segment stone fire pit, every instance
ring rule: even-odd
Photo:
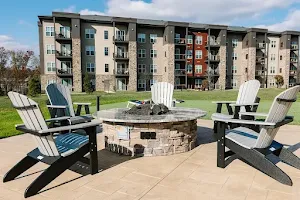
[[[114,109],[99,111],[94,116],[103,122],[103,132],[105,139],[105,145],[108,150],[128,155],[158,156],[163,155],[169,155],[186,152],[194,148],[197,137],[197,119],[206,115],[206,112],[199,109],[183,108],[173,107],[175,108],[170,108],[170,112],[168,114],[156,115],[135,115],[127,113],[128,108]]]

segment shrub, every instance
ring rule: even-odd
[[[89,94],[93,92],[93,90],[90,80],[90,78],[87,72],[86,71],[84,78],[84,84],[83,85],[85,92]]]
[[[38,75],[34,75],[30,78],[29,82],[29,86],[28,91],[29,89],[28,93],[29,95],[34,97],[38,95],[39,94],[41,94],[41,88],[40,79]]]
[[[283,86],[284,82],[284,80],[282,76],[280,75],[276,75],[275,78],[275,82],[277,86],[278,87],[279,87]]]

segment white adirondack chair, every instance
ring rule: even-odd
[[[86,114],[90,114],[89,107],[90,104],[91,106],[91,103],[86,103],[72,102],[70,91],[69,87],[61,84],[59,84],[53,83],[46,86],[46,92],[51,105],[46,106],[52,110],[51,117],[53,117],[58,114],[60,118],[60,116],[69,116],[73,117],[76,116],[74,115],[79,116],[83,105],[85,108]],[[78,106],[77,109],[76,114],[74,111],[73,104]],[[63,113],[63,114],[60,113],[64,112]]]
[[[13,105],[17,110],[18,113],[24,124],[16,126],[16,129],[26,133],[30,133],[35,141],[37,148],[30,152],[3,177],[3,182],[11,181],[37,163],[42,162],[50,164],[50,167],[45,170],[38,178],[34,180],[26,190],[24,194],[25,198],[36,194],[43,188],[58,176],[77,162],[84,158],[85,155],[90,152],[91,174],[94,174],[98,172],[97,150],[96,135],[96,128],[99,124],[99,122],[88,119],[86,123],[80,123],[82,124],[53,128],[49,128],[47,122],[70,119],[68,117],[54,118],[49,120],[45,120],[37,103],[31,99],[21,94],[14,92],[9,92],[8,95]],[[75,130],[77,129],[84,129],[89,136],[85,136],[73,133],[59,134],[61,131]],[[53,134],[58,134],[57,137],[53,137]]]
[[[280,127],[293,121],[293,117],[286,116],[293,102],[295,102],[297,98],[297,93],[299,92],[300,86],[295,86],[295,87],[288,89],[276,96],[268,113],[240,112],[241,115],[259,116],[266,117],[265,121],[246,120],[236,119],[231,119],[213,116],[212,119],[216,122],[218,127],[217,132],[218,149],[217,156],[217,163],[218,167],[225,168],[225,158],[233,154],[236,154],[256,168],[283,184],[292,185],[292,182],[289,176],[285,173],[269,159],[268,160],[270,154],[276,155],[282,161],[296,168],[300,169],[300,159],[287,149],[283,147],[283,145],[273,140],[274,139]],[[249,125],[256,125],[261,127],[260,132],[258,132],[240,125]],[[225,131],[225,128],[228,123],[238,124],[240,127]],[[232,151],[225,152],[225,146],[229,148]]]
[[[165,82],[160,82],[156,83],[151,86],[152,102],[156,104],[163,104],[168,107],[175,107],[175,102],[173,99],[174,84],[173,86],[172,84]]]

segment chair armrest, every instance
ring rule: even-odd
[[[91,105],[91,103],[85,103],[77,102],[72,103],[75,105]]]
[[[26,128],[24,124],[20,125],[16,125],[16,129],[21,131],[25,133],[30,133],[34,135],[41,136],[45,136],[49,135],[53,133],[59,133],[57,132],[72,130],[81,129],[98,126],[101,123],[97,120],[93,120],[90,122],[73,125],[57,127],[43,130],[34,130]]]
[[[241,104],[233,103],[229,105],[232,106],[237,107],[248,106],[252,106],[259,105],[259,103],[249,103]]]
[[[267,128],[277,128],[284,125],[289,123],[293,121],[293,117],[291,116],[286,116],[285,119],[280,122],[277,123],[269,122],[256,121],[250,120],[232,119],[221,118],[215,117],[212,116],[212,120],[213,120],[217,122],[231,123],[236,124],[243,124],[256,125]]]
[[[268,113],[264,113],[250,112],[239,112],[240,115],[252,116],[256,116],[267,117],[268,115]]]
[[[235,101],[212,101],[212,103],[217,104],[232,104],[237,102]]]
[[[54,108],[61,109],[65,109],[68,107],[64,105],[47,105],[48,108]]]
[[[61,117],[53,118],[45,120],[47,122],[60,121],[68,120],[72,117],[70,116],[63,116],[65,117]]]

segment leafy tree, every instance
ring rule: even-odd
[[[204,90],[208,88],[209,86],[209,81],[206,79],[202,81],[202,90]]]
[[[282,76],[281,75],[277,75],[273,78],[275,78],[275,82],[277,86],[277,88],[283,86],[284,82],[284,80]]]
[[[86,72],[84,77],[84,81],[83,85],[85,92],[90,94],[91,93],[93,92],[92,86],[90,80],[90,78],[87,72]]]
[[[29,95],[34,97],[41,93],[41,88],[40,79],[38,75],[36,74],[35,74],[30,78],[29,83],[29,89],[28,93]]]
[[[5,94],[1,86],[0,88],[0,96],[4,96]]]

